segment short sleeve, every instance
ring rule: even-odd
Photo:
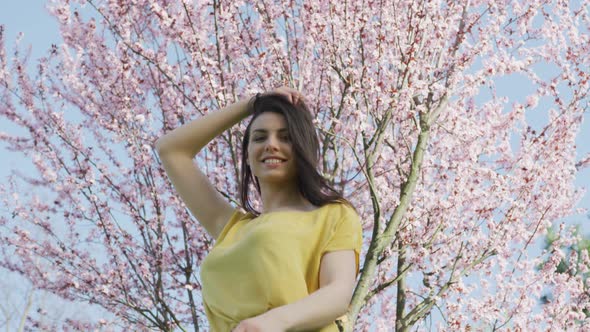
[[[342,250],[348,250],[353,249],[355,252],[356,268],[356,272],[359,273],[359,258],[362,245],[362,227],[360,218],[356,212],[350,207],[346,207],[342,216],[333,226],[330,237],[322,252],[322,256],[326,252]]]

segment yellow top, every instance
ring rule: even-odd
[[[250,213],[244,213],[237,208],[216,241],[211,251],[202,263],[200,273],[204,306],[212,332],[229,332],[242,320],[259,315],[273,308],[292,303],[307,296],[319,288],[320,261],[323,254],[330,251],[353,249],[355,253],[357,275],[359,270],[359,255],[362,244],[362,231],[360,219],[353,209],[343,203],[331,203],[311,211],[280,211],[265,213],[257,217]],[[332,323],[318,331],[325,332],[339,331],[336,324]]]

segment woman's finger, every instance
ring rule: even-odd
[[[301,93],[297,90],[286,86],[282,86],[273,90],[273,94],[274,93],[284,96],[288,101],[294,105],[298,103],[299,101],[303,99]]]

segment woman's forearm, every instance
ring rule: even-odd
[[[332,284],[321,288],[308,296],[294,303],[275,308],[265,313],[280,321],[287,331],[301,331],[318,329],[328,325],[333,322],[339,317],[346,313],[351,297],[349,288],[338,284]]]
[[[180,152],[194,157],[200,150],[216,137],[228,129],[248,116],[248,107],[249,99],[243,99],[220,110],[208,114],[183,125],[166,134],[157,140],[156,145],[156,150],[160,153],[169,151]]]

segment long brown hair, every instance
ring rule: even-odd
[[[240,184],[240,198],[242,206],[246,211],[257,216],[261,213],[253,208],[249,196],[249,184],[253,182],[259,195],[261,194],[260,186],[257,178],[252,174],[251,169],[247,162],[247,152],[249,144],[251,125],[257,117],[266,112],[274,112],[284,116],[293,148],[295,159],[297,185],[302,196],[318,207],[326,204],[340,202],[348,205],[354,209],[351,203],[342,196],[338,191],[334,189],[318,171],[318,167],[320,155],[318,137],[313,122],[311,113],[303,101],[293,104],[284,97],[277,94],[265,94],[254,97],[249,104],[250,112],[253,116],[246,129],[242,143],[241,173]]]

